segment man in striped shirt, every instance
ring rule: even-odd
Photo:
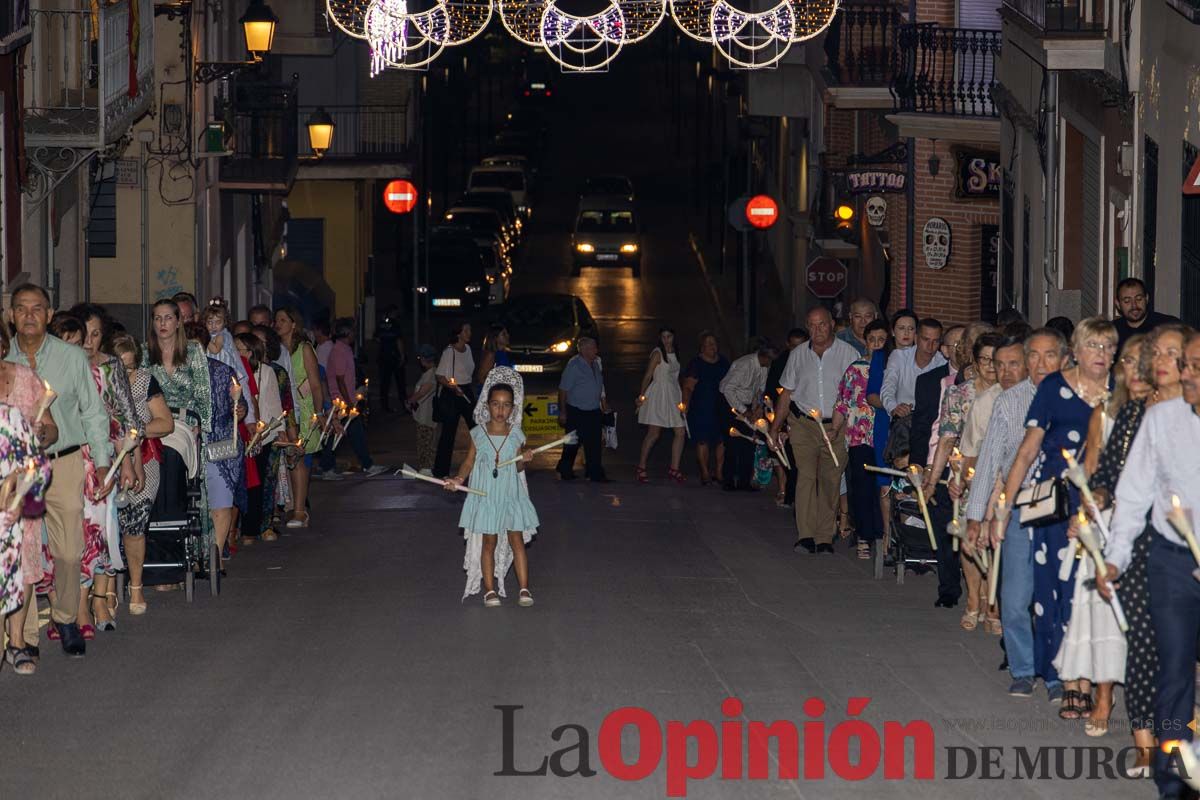
[[[1028,378],[1002,393],[996,400],[981,449],[967,507],[968,541],[987,547],[989,540],[980,536],[982,520],[989,518],[997,483],[1004,483],[1025,435],[1025,421],[1038,384],[1048,375],[1059,370],[1067,354],[1067,343],[1060,333],[1044,327],[1034,332],[1024,343],[1025,361]],[[1020,527],[1018,513],[1009,515],[1007,530],[992,538],[1003,539],[1000,604],[1005,648],[1013,681],[1008,692],[1015,696],[1031,696],[1035,682],[1032,620],[1029,611],[1033,593],[1033,575],[1030,529]],[[1047,685],[1048,698],[1053,702],[1062,699],[1062,684],[1055,681]],[[1006,506],[1012,509],[1012,497]]]

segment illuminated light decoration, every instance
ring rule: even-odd
[[[408,14],[406,0],[376,0],[366,15],[366,28],[371,50],[371,77],[377,75],[386,67],[402,69],[419,69],[431,63],[443,50],[449,34],[449,14],[441,3],[424,12]]]
[[[374,0],[326,0],[327,16],[336,27],[351,37],[367,40],[366,25],[366,17],[370,7],[374,4]]]
[[[445,2],[439,0],[439,4],[445,7],[449,25],[445,45],[450,46],[461,45],[471,41],[482,33],[492,18],[494,6],[492,0],[472,0],[468,2]]]
[[[504,27],[515,39],[531,47],[542,47],[541,28],[544,11],[549,5],[548,0],[497,0],[496,5],[498,14]]]
[[[792,37],[795,31],[795,15],[791,0],[784,0],[770,10],[758,13],[750,13],[737,9],[724,0],[718,0],[711,11],[710,32],[715,47],[735,66],[751,69],[759,69],[774,66],[786,54],[792,43]]]
[[[827,29],[833,22],[840,4],[839,0],[791,0],[795,22],[795,29],[790,41],[794,43],[803,42],[816,36]]]
[[[683,33],[696,41],[712,44],[713,40],[710,29],[712,13],[715,4],[714,0],[668,0],[668,10],[673,20]]]
[[[567,72],[591,72],[605,69],[619,53],[625,41],[625,18],[619,3],[611,2],[610,6],[599,14],[583,17],[563,12],[550,2],[543,11],[540,28],[542,45],[547,54]]]
[[[642,41],[655,31],[666,17],[667,7],[667,0],[617,0],[617,4],[620,8],[624,18],[624,37],[623,44],[630,44]]]

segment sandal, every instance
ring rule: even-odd
[[[90,624],[84,624],[80,626],[80,631],[84,640],[90,641],[95,639],[96,633],[96,628]]]
[[[860,560],[869,560],[871,557],[871,546],[870,542],[864,541],[860,541],[857,545],[857,555]]]
[[[1087,736],[1094,738],[1103,737],[1108,733],[1109,723],[1109,719],[1096,719],[1088,718],[1085,723],[1084,731]]]
[[[1003,627],[1000,619],[995,617],[986,617],[984,621],[984,628],[985,632],[993,635],[1000,636],[1003,634]]]
[[[144,602],[135,602],[131,599],[128,604],[129,608],[129,613],[132,615],[144,615],[147,610],[147,604]],[[131,597],[132,597],[132,590],[143,590],[145,586],[139,585],[130,585]]]
[[[786,505],[786,492],[781,490],[777,494],[775,498],[775,503],[777,507],[781,508]]]
[[[1066,690],[1063,694],[1059,715],[1061,719],[1072,720],[1079,719],[1081,710],[1083,706],[1082,702],[1083,696],[1081,693],[1075,690]]]
[[[960,627],[967,631],[973,631],[978,627],[980,612],[971,610],[966,610],[960,620]]]
[[[107,611],[108,609],[107,602],[105,594],[99,594],[89,593],[88,598],[91,605],[94,624],[95,622],[94,630],[105,631],[110,631],[116,629],[115,621],[111,619],[107,620],[100,619],[96,613],[95,608],[95,602],[100,601],[103,608]]]
[[[500,598],[495,591],[488,591],[483,598],[483,605],[486,607],[498,607],[502,604]]]
[[[678,469],[670,468],[667,472],[667,477],[678,485],[682,485],[686,483],[686,476]]]
[[[303,517],[294,517],[286,522],[286,527],[290,529],[293,528],[309,528],[309,521],[310,517],[308,512],[304,512]]]
[[[1085,719],[1090,719],[1094,709],[1094,702],[1091,694],[1087,694],[1080,692],[1078,704],[1079,712],[1079,717]]]
[[[649,482],[645,467],[640,467],[635,468],[635,478],[637,483],[642,484],[648,484]]]
[[[7,663],[11,665],[16,674],[24,676],[32,675],[36,670],[36,662],[29,647],[19,648],[10,646],[5,648],[4,659]]]
[[[518,605],[522,607],[528,607],[533,605],[534,601],[532,595],[529,590],[522,588],[519,593]]]
[[[277,541],[279,537],[277,532],[273,528],[269,528],[261,534],[260,539],[264,542],[272,542]]]

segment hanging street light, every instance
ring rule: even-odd
[[[262,0],[251,0],[250,5],[239,21],[243,29],[246,48],[250,56],[250,60],[230,62],[196,62],[194,71],[195,81],[202,83],[208,83],[218,79],[228,78],[245,69],[260,64],[265,56],[272,48],[275,31],[279,21],[272,9]]]
[[[322,107],[318,107],[309,117],[306,123],[311,149],[317,158],[321,158],[327,150],[331,147],[335,128],[335,122],[331,115]]]

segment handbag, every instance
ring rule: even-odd
[[[470,402],[468,398],[461,398],[457,392],[440,385],[433,401],[433,415],[436,422],[448,424],[456,422],[459,412],[459,401]],[[456,351],[452,349],[452,364],[451,375],[453,376],[456,369]],[[469,387],[458,386],[465,394],[469,391]]]
[[[1018,494],[1014,504],[1019,510],[1019,519],[1022,526],[1040,527],[1065,521],[1068,517],[1068,493],[1065,481],[1061,478],[1051,478],[1022,489]]]
[[[210,442],[205,445],[205,457],[207,462],[219,462],[229,460],[240,456],[239,445],[236,429],[234,433],[229,439]]]

